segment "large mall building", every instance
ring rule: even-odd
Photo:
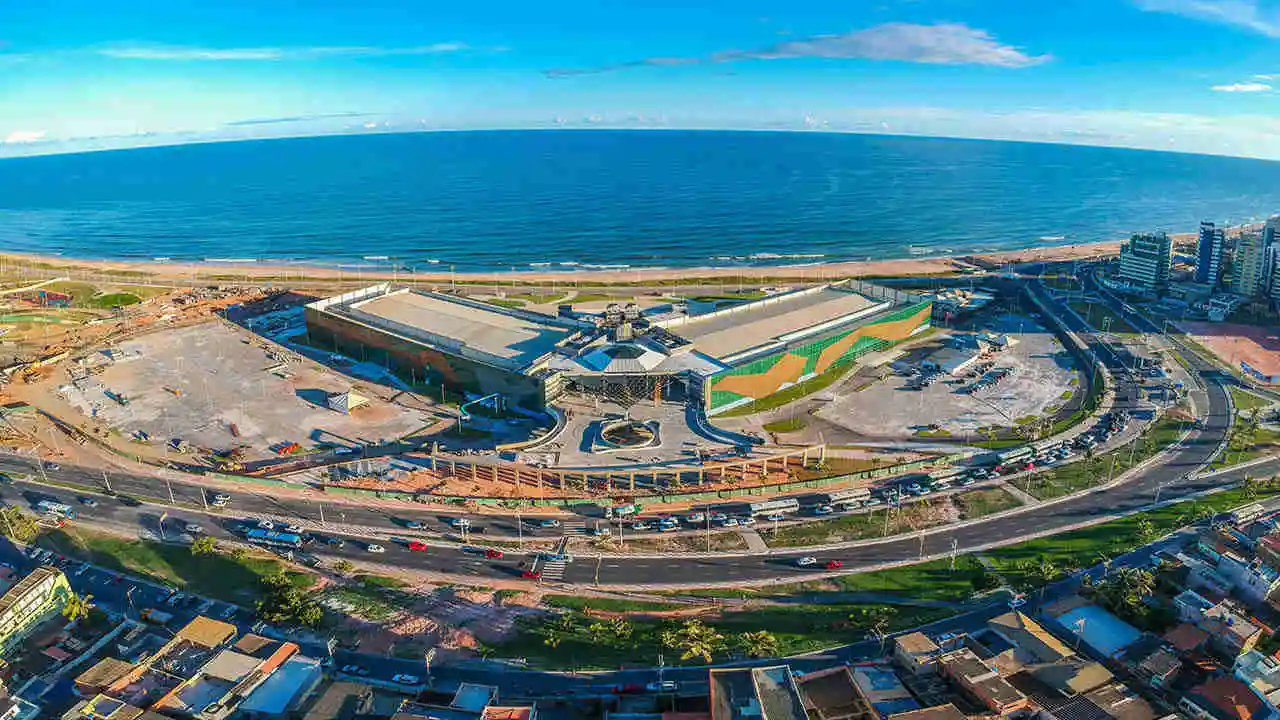
[[[870,352],[882,350],[929,327],[931,303],[909,293],[857,281],[846,281],[775,294],[694,315],[682,302],[642,311],[634,305],[611,306],[601,314],[578,313],[566,309],[556,316],[503,307],[455,295],[378,285],[308,304],[305,311],[309,340],[361,360],[378,362],[415,381],[442,382],[449,391],[502,395],[507,402],[538,410],[567,391],[600,394],[625,404],[644,398],[699,402],[710,415],[769,396],[800,381],[853,362]]]

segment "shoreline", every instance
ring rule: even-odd
[[[121,283],[163,280],[214,280],[251,282],[255,280],[291,283],[380,280],[471,284],[524,282],[531,285],[573,283],[642,285],[646,283],[724,279],[785,279],[816,282],[847,277],[900,277],[960,274],[986,269],[984,265],[1001,265],[1043,261],[1060,262],[1116,256],[1122,240],[1066,245],[1054,245],[996,252],[854,261],[820,262],[797,265],[784,265],[617,268],[590,269],[572,265],[563,269],[518,269],[502,271],[449,271],[448,266],[434,265],[426,272],[379,269],[375,266],[333,266],[282,263],[278,260],[210,262],[89,259],[45,254],[0,253],[0,270],[55,271],[97,273],[116,276]],[[1191,233],[1172,235],[1176,241],[1192,237]]]

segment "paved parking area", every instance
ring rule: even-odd
[[[337,372],[323,371],[306,362],[291,362],[283,368],[288,378],[267,371],[280,363],[268,356],[249,333],[214,322],[196,326],[146,335],[121,344],[120,349],[128,360],[110,365],[101,373],[59,388],[61,394],[82,412],[104,421],[128,438],[145,431],[155,445],[178,437],[197,447],[222,448],[245,445],[248,460],[272,457],[270,446],[293,441],[305,446],[324,441],[344,445],[393,439],[433,423],[430,413],[387,402],[397,394],[394,389],[358,381]],[[370,399],[370,404],[347,415],[327,408],[327,395],[354,389]],[[128,399],[128,405],[113,400],[109,393]],[[238,437],[230,430],[234,423]]]
[[[1012,368],[1012,375],[997,385],[969,394],[961,392],[961,388],[972,383],[971,379],[951,384],[947,375],[923,390],[911,390],[905,377],[892,375],[859,391],[842,393],[815,413],[818,417],[857,433],[868,439],[897,439],[913,437],[947,436],[952,438],[983,439],[978,429],[994,426],[1009,427],[1027,418],[1043,415],[1049,408],[1061,405],[1080,388],[1082,382],[1074,360],[1051,333],[1029,318],[1005,314],[979,329],[1008,334],[1018,341],[1011,349],[991,356],[991,361],[998,367]]]

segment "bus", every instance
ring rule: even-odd
[[[826,493],[826,504],[837,506],[847,506],[860,504],[867,501],[871,498],[871,493],[869,489],[865,488],[853,488],[841,490],[833,491]]]
[[[274,547],[282,547],[292,549],[298,549],[302,547],[303,543],[301,536],[291,533],[268,530],[260,528],[253,528],[246,533],[246,540],[253,544]]]
[[[749,504],[749,510],[752,515],[780,513],[794,512],[798,512],[800,508],[799,501],[795,498],[783,498],[773,500],[754,503]]]
[[[69,519],[75,519],[76,513],[74,509],[69,505],[55,501],[49,500],[42,500],[35,505],[36,509],[46,514],[57,515]]]

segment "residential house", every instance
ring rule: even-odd
[[[1243,682],[1230,674],[1214,678],[1194,688],[1182,697],[1179,703],[1179,708],[1198,720],[1268,720],[1269,714],[1263,701]]]
[[[1212,647],[1225,656],[1233,659],[1254,647],[1264,634],[1262,628],[1250,619],[1239,613],[1228,602],[1222,602],[1207,610],[1196,625],[1209,634]]]
[[[968,716],[952,703],[891,715],[887,720],[968,720]]]
[[[1203,614],[1213,607],[1214,603],[1193,590],[1187,589],[1175,596],[1172,602],[1179,618],[1182,622],[1194,624],[1199,621]],[[1185,557],[1179,554],[1180,561]]]
[[[133,670],[135,664],[122,660],[108,657],[101,660],[90,668],[76,677],[74,683],[77,694],[83,697],[90,697],[104,691]]]
[[[53,566],[43,566],[35,569],[0,596],[0,657],[5,656],[44,622],[57,616],[65,605],[72,592],[65,575]]]
[[[1071,657],[1075,654],[1073,650],[1029,616],[1015,611],[998,616],[988,621],[986,628],[979,638],[979,642],[992,653],[992,662],[1007,673],[1015,672],[1025,666],[1057,662]],[[999,639],[994,642],[992,636]]]
[[[916,675],[936,672],[936,658],[940,651],[939,646],[926,635],[920,632],[914,632],[894,638],[894,660],[897,665],[907,672]]]
[[[373,688],[365,684],[338,681],[330,684],[317,694],[302,714],[302,720],[354,720],[356,716],[369,714],[373,706]]]
[[[710,707],[712,720],[808,720],[808,714],[789,667],[785,665],[767,667],[718,669],[710,670]]]
[[[1188,622],[1184,622],[1166,632],[1164,638],[1175,651],[1183,654],[1201,651],[1208,645],[1209,634],[1205,631]]]
[[[862,696],[870,703],[879,717],[884,718],[900,713],[915,710],[921,707],[913,695],[891,669],[877,666],[863,666],[852,668],[852,675],[854,682]]]
[[[939,659],[939,665],[942,675],[952,681],[964,694],[990,711],[1002,715],[1026,708],[1029,704],[1026,696],[1003,678],[995,668],[986,664],[968,647],[943,654]]]
[[[1236,678],[1250,687],[1267,706],[1272,713],[1280,712],[1280,659],[1252,650],[1238,656],[1233,667],[1233,673]]]
[[[1027,671],[1035,679],[1061,696],[1068,697],[1084,694],[1110,683],[1113,679],[1113,674],[1098,662],[1075,657],[1069,659],[1037,666]]]
[[[848,667],[839,666],[800,675],[795,680],[810,720],[875,720],[879,715],[859,690]]]
[[[1181,660],[1164,638],[1146,633],[1139,641],[1129,646],[1121,658],[1132,674],[1153,688],[1169,688],[1181,672],[1182,666]],[[1197,628],[1187,625],[1191,629],[1201,633]]]

